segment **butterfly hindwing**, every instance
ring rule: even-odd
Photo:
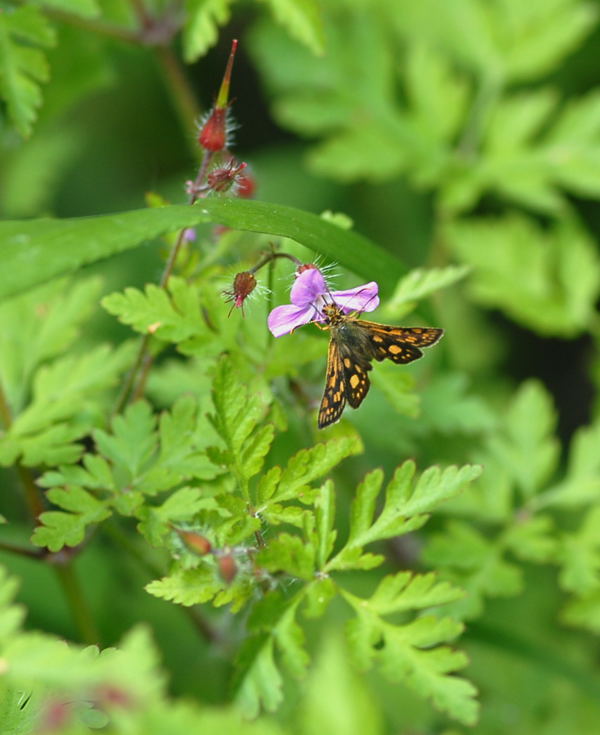
[[[370,383],[368,372],[371,368],[370,357],[366,357],[354,350],[348,345],[340,341],[339,348],[340,360],[343,371],[346,396],[347,401],[351,407],[356,408],[361,404],[367,394],[370,387]]]
[[[423,353],[419,348],[430,346],[439,340],[443,333],[442,329],[419,327],[396,327],[362,320],[357,322],[368,336],[371,345],[373,356],[378,361],[388,359],[398,364],[405,364],[413,361],[421,357]]]
[[[344,374],[344,370],[341,359],[338,345],[334,339],[330,339],[329,345],[327,362],[326,381],[324,393],[320,406],[318,417],[318,427],[323,428],[335,422],[340,418],[346,403],[346,387]]]

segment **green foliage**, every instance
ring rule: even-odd
[[[232,0],[185,0],[187,20],[183,35],[184,56],[187,62],[195,61],[217,42],[218,35],[218,29],[229,21],[231,12],[230,7]]]
[[[236,732],[246,735],[436,732],[455,735],[475,726],[478,735],[592,733],[600,730],[593,636],[600,632],[600,404],[589,396],[600,385],[598,318],[600,266],[591,201],[599,197],[600,100],[595,83],[598,9],[588,0],[380,0],[269,0],[261,6],[214,0],[140,3],[86,0],[0,1],[1,182],[5,218],[0,227],[0,460],[2,553],[23,580],[19,597],[33,612],[26,628],[14,581],[0,571],[0,727],[18,735],[47,732],[151,735]],[[322,267],[332,291],[375,280],[381,289],[377,323],[443,327],[442,342],[412,365],[374,362],[367,400],[323,433],[315,428],[329,336],[308,325],[275,339],[266,327],[270,309],[286,304],[300,263]],[[214,101],[231,41],[228,28],[240,39],[229,98],[244,131],[244,163],[251,163],[260,201],[209,189],[243,160],[231,150],[203,155],[197,174],[184,163],[181,146],[198,141],[192,118]],[[193,207],[177,203],[197,185],[201,193]],[[289,133],[276,138],[266,107]],[[215,53],[186,71],[178,60],[196,62],[215,45]]]
[[[383,290],[393,288],[404,270],[400,261],[382,248],[356,233],[342,229],[312,214],[288,207],[260,202],[228,199],[202,200],[202,206],[189,207],[174,205],[113,215],[60,220],[44,219],[0,222],[0,252],[4,266],[13,272],[13,278],[0,283],[0,299],[16,294],[57,276],[72,272],[78,268],[135,247],[144,241],[183,228],[211,222],[239,229],[286,237],[296,240],[315,252],[333,259],[365,277],[378,278]],[[36,257],[36,269],[19,268],[20,262]],[[365,256],[372,258],[369,268],[365,267]]]
[[[502,219],[474,220],[454,223],[447,233],[452,247],[459,257],[474,268],[470,281],[473,297],[482,304],[501,309],[514,319],[543,334],[570,336],[590,327],[600,286],[600,272],[593,244],[582,229],[569,221],[564,221],[550,231],[519,215],[513,215]]]
[[[16,8],[2,8],[0,15],[0,95],[5,102],[11,119],[16,129],[24,136],[30,135],[41,100],[40,83],[48,81],[49,73],[44,49],[55,43],[55,34],[43,15],[34,6]]]

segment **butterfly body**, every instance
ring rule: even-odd
[[[319,429],[338,421],[347,402],[351,407],[356,408],[362,403],[370,387],[368,372],[372,369],[372,360],[382,361],[387,358],[398,364],[408,363],[422,356],[420,348],[435,344],[443,334],[442,329],[419,327],[398,327],[362,320],[355,316],[345,314],[334,302],[324,306],[325,327],[331,334],[328,353],[326,383],[318,418]]]

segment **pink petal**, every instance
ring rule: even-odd
[[[322,273],[316,268],[309,268],[298,275],[292,287],[290,296],[292,304],[301,307],[306,307],[315,302],[318,298],[327,292],[327,287]]]
[[[344,312],[358,311],[362,312],[375,310],[379,306],[378,285],[376,282],[371,282],[361,286],[341,291],[334,291],[331,295],[335,303],[342,308]]]
[[[310,322],[318,315],[315,309],[309,305],[302,307],[291,305],[281,305],[273,309],[268,316],[268,326],[270,330],[275,337],[279,337],[292,332],[296,328]]]

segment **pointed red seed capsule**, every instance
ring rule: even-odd
[[[227,130],[227,117],[229,93],[232,69],[238,42],[235,38],[232,43],[232,47],[224,75],[215,105],[209,114],[200,131],[198,139],[201,146],[207,150],[213,152],[220,151],[226,148],[228,131]]]

